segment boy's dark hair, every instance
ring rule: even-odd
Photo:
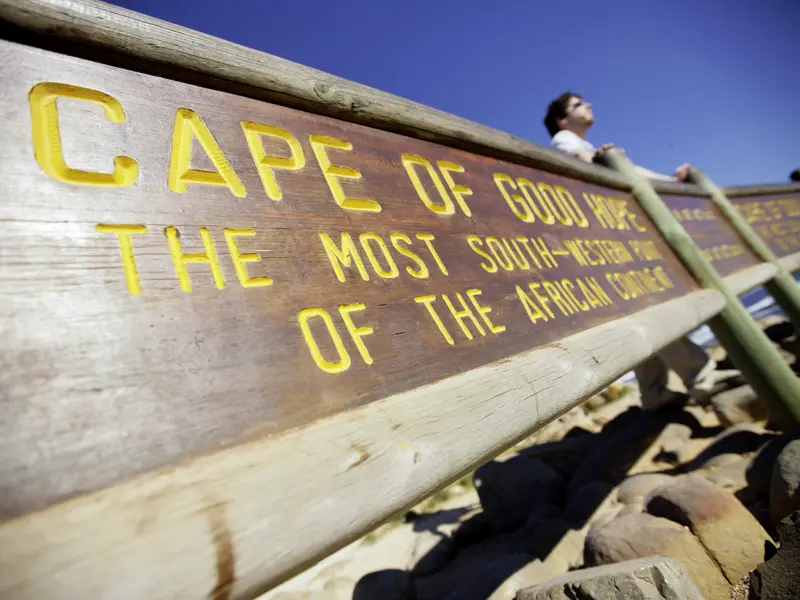
[[[548,108],[544,121],[544,123],[551,137],[558,133],[561,129],[557,121],[567,116],[567,111],[570,99],[574,97],[581,98],[579,94],[567,91],[551,102]]]
[[[793,170],[790,175],[790,179],[791,181],[800,182],[800,168]]]

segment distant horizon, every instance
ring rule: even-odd
[[[113,0],[112,3],[336,75],[470,120],[549,147],[549,137],[542,123],[547,104],[564,91],[573,90],[592,102],[597,120],[588,137],[595,145],[610,142],[624,148],[632,161],[668,175],[680,164],[689,161],[722,185],[786,183],[792,170],[800,168],[800,112],[794,106],[800,92],[796,64],[800,51],[800,2],[774,0],[760,10],[744,0],[695,4],[688,0],[644,7],[633,0],[619,0],[611,10],[585,0],[571,2],[568,15],[557,5],[490,6],[473,0],[410,1],[399,7],[354,0],[336,11],[327,3],[259,5],[230,1],[223,5],[195,0]]]

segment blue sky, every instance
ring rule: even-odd
[[[620,0],[616,1],[450,0],[376,0],[280,2],[241,0],[113,0],[116,4],[298,62],[500,129],[545,145],[550,141],[541,122],[548,102],[566,89],[576,90],[594,103],[596,122],[588,137],[597,145],[610,141],[624,147],[631,159],[651,169],[669,173],[684,160],[696,164],[720,184],[786,182],[790,171],[800,166],[800,0],[764,0],[759,9],[754,0]]]

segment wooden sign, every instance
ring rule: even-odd
[[[662,199],[670,209],[675,218],[679,221],[720,275],[727,276],[762,263],[709,197],[660,194]]]
[[[752,196],[735,196],[730,198],[731,202],[741,213],[777,256],[783,257],[800,252],[800,193],[795,193]]]
[[[3,330],[1,518],[6,519],[191,456],[291,428],[518,354],[698,289],[630,194],[358,125],[10,43],[1,42],[3,138],[0,142],[0,215],[5,227],[0,243],[0,320]]]

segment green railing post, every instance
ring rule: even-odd
[[[777,349],[751,317],[736,295],[729,289],[711,264],[706,260],[701,251],[656,192],[648,180],[638,172],[632,163],[621,151],[613,149],[602,154],[600,162],[623,174],[631,183],[634,195],[662,235],[703,288],[714,288],[722,293],[726,301],[725,309],[708,324],[745,378],[761,399],[768,405],[774,418],[787,427],[800,424],[800,382]]]
[[[688,181],[701,186],[709,192],[712,200],[719,208],[725,217],[738,232],[750,247],[763,261],[772,263],[779,271],[775,277],[764,284],[768,292],[772,295],[796,328],[800,329],[800,288],[792,275],[783,268],[775,254],[731,202],[719,187],[699,169],[692,167],[689,172]]]

